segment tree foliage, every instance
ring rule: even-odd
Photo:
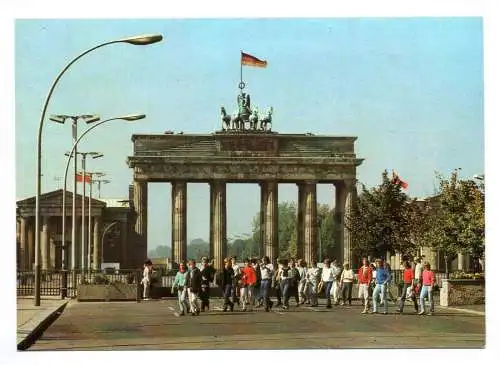
[[[456,169],[448,180],[442,176],[438,176],[440,189],[438,194],[427,211],[427,229],[424,236],[429,245],[439,250],[451,258],[458,252],[468,253],[474,256],[482,256],[484,252],[485,228],[485,201],[484,186],[470,179],[461,181],[458,177],[458,172]]]
[[[385,257],[387,253],[392,253],[398,252],[404,255],[413,255],[416,250],[415,241],[412,236],[412,229],[415,224],[414,219],[417,214],[415,202],[410,201],[407,195],[401,190],[401,186],[392,183],[388,175],[388,171],[383,171],[381,184],[371,189],[364,187],[358,196],[350,214],[346,219],[345,223],[351,234],[351,246],[355,254],[359,256]]]

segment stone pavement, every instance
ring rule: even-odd
[[[260,308],[250,312],[222,312],[220,299],[212,300],[212,310],[195,317],[177,317],[173,314],[178,307],[174,299],[138,303],[132,302],[97,303],[71,302],[60,316],[28,350],[123,350],[212,349],[315,349],[338,348],[483,348],[485,344],[485,317],[479,314],[460,312],[453,309],[438,307],[434,316],[417,316],[408,305],[404,315],[395,314],[395,305],[390,305],[389,315],[361,315],[361,306],[325,308],[322,300],[317,308],[301,307],[297,308],[292,305],[288,311],[273,309],[269,314]]]
[[[36,336],[38,331],[42,330],[57,314],[63,310],[68,300],[63,300],[43,297],[41,299],[39,307],[35,307],[33,298],[17,298],[17,308],[16,312],[17,318],[17,338],[16,340],[18,349],[23,349],[29,345]]]

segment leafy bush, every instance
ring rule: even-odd
[[[107,276],[100,275],[96,275],[94,279],[94,283],[98,285],[105,285],[109,284],[109,278],[105,277]]]
[[[462,271],[459,271],[451,273],[450,278],[453,279],[470,279],[474,280],[483,279],[485,278],[484,273],[467,273]]]

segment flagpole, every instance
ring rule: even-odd
[[[243,51],[241,49],[240,52],[240,82],[239,86],[241,94],[243,91],[244,85],[243,81],[242,72],[243,67],[242,60]]]

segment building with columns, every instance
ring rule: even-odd
[[[261,241],[260,254],[269,256],[273,261],[278,257],[278,183],[295,183],[298,187],[298,207],[297,256],[311,262],[317,258],[317,218],[316,187],[318,183],[335,185],[335,216],[338,224],[336,257],[345,262],[353,262],[350,246],[350,233],[344,225],[345,216],[353,204],[356,193],[356,168],[364,161],[356,157],[354,147],[355,137],[316,136],[311,134],[281,134],[262,130],[231,130],[208,134],[189,134],[132,135],[133,155],[128,158],[128,166],[133,169],[134,185],[134,205],[136,213],[134,232],[139,246],[147,247],[148,183],[166,182],[172,184],[172,261],[176,263],[187,258],[187,183],[208,183],[210,188],[210,256],[214,258],[216,269],[221,270],[227,253],[226,184],[231,183],[258,183],[261,190]]]
[[[90,267],[100,270],[102,262],[113,262],[120,263],[121,268],[138,268],[145,255],[141,252],[135,252],[133,242],[129,239],[133,238],[133,208],[129,203],[130,198],[125,200],[113,199],[92,199],[91,204],[92,211],[91,228]],[[59,189],[41,195],[40,205],[41,215],[40,248],[40,262],[42,270],[61,270],[63,262],[62,226],[62,202],[63,190]],[[18,270],[32,270],[35,258],[35,196],[17,202],[16,210],[17,266]],[[88,262],[88,217],[89,197],[85,197],[85,224],[82,226],[82,196],[77,194],[76,199],[77,204],[76,211],[77,218],[75,250],[75,268],[82,268],[82,261],[87,268]],[[72,227],[72,192],[66,191],[66,206],[65,239],[66,243],[65,256],[65,268],[71,269]],[[107,231],[103,241],[103,231],[113,222],[113,228]],[[84,232],[84,243],[82,246],[82,228]]]

